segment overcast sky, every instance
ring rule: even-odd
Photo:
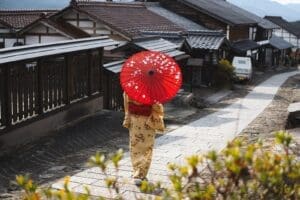
[[[300,5],[300,0],[274,0],[272,1],[276,1],[282,4],[296,3],[299,3]]]

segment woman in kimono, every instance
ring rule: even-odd
[[[123,126],[129,129],[130,139],[130,152],[131,160],[133,168],[133,176],[136,185],[140,185],[142,180],[146,179],[147,174],[151,163],[155,137],[157,131],[162,132],[164,131],[164,124],[163,119],[164,113],[162,104],[144,105],[132,100],[124,92],[124,104],[125,116]]]

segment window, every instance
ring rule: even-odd
[[[4,42],[0,42],[0,49],[3,48],[5,48]]]
[[[249,30],[249,39],[251,40],[255,40],[256,36],[257,28],[255,27],[250,27]]]

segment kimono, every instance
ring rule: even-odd
[[[143,114],[138,114],[129,110],[132,110],[130,106],[133,105],[133,107],[145,107],[139,103],[132,100],[124,93],[124,104],[125,116],[123,126],[129,129],[130,143],[129,145],[130,149],[130,155],[133,168],[133,178],[139,178],[141,179],[146,178],[151,162],[156,132],[163,132],[165,127],[164,126],[163,116],[164,116],[163,106],[160,104],[155,104],[149,107],[149,113]]]

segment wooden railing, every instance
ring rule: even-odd
[[[0,132],[18,124],[50,114],[54,111],[59,109],[63,109],[70,104],[90,98],[93,98],[102,94],[102,62],[103,48],[88,50],[63,54],[53,55],[45,57],[7,63],[0,65]]]
[[[115,74],[108,71],[106,71],[104,72],[105,76],[103,76],[104,84],[103,83],[104,89],[104,100],[103,105],[105,109],[118,111],[123,110],[123,102],[124,104],[123,97],[123,91],[121,87],[119,78],[119,74]]]

